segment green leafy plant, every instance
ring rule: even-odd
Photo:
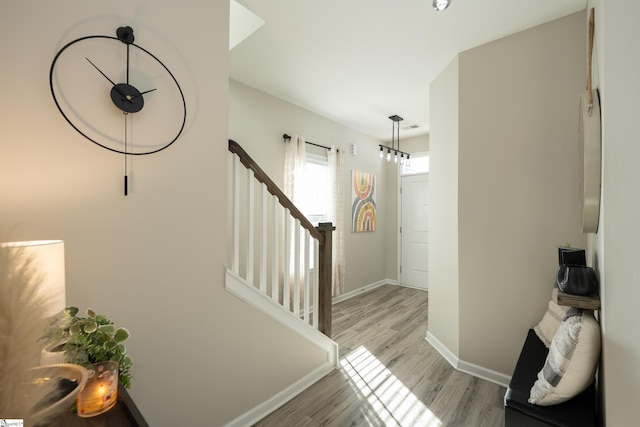
[[[91,309],[86,309],[86,317],[78,317],[78,307],[71,306],[66,308],[58,318],[45,330],[44,335],[49,344],[60,344],[65,354],[65,361],[87,367],[94,363],[108,361],[117,361],[119,366],[119,380],[127,390],[131,385],[131,375],[130,370],[133,363],[131,357],[126,354],[126,348],[123,343],[129,338],[130,334],[126,328],[118,328],[102,314],[97,314]]]

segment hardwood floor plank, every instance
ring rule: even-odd
[[[333,305],[333,337],[339,344],[340,369],[333,371],[293,399],[257,423],[256,427],[308,427],[323,426],[380,427],[385,426],[454,427],[503,427],[502,397],[505,391],[503,387],[457,371],[425,340],[428,322],[428,292],[420,290],[390,285],[386,285]]]

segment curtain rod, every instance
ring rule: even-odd
[[[326,146],[314,143],[309,141],[305,141],[305,143],[318,147],[330,150],[331,148]],[[283,133],[283,140],[290,140],[291,138],[292,137],[285,133],[284,135]]]

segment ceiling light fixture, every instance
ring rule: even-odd
[[[409,165],[410,159],[410,154],[400,150],[399,127],[399,122],[403,120],[403,118],[397,115],[393,115],[388,118],[392,120],[392,136],[391,147],[385,145],[379,144],[380,150],[379,156],[382,161],[385,157],[384,154],[385,148],[387,153],[385,158],[389,163],[393,156],[394,163],[402,165],[406,164]],[[396,135],[397,133],[397,149],[395,143]],[[400,154],[400,157],[397,156]]]
[[[433,0],[433,6],[436,11],[444,11],[450,4],[451,0]]]

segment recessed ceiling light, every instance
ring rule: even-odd
[[[436,11],[442,11],[446,9],[450,4],[450,1],[452,0],[433,0],[433,6]]]

